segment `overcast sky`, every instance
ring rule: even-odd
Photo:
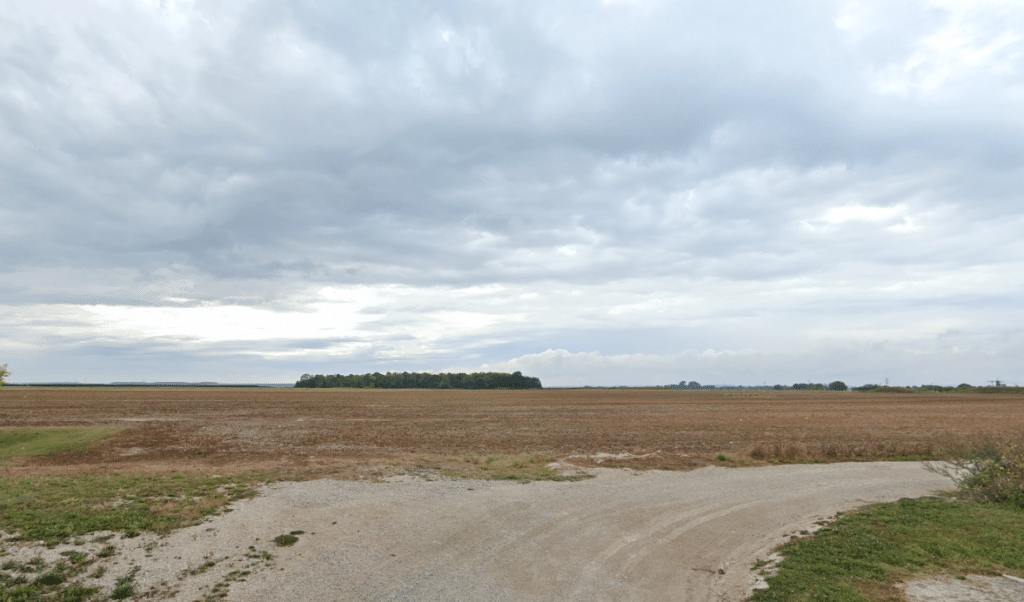
[[[918,384],[1024,382],[1024,4],[1017,1],[869,1],[495,0],[424,2],[38,0],[6,3],[0,13],[0,364],[9,364],[12,382],[164,380],[291,383],[304,373],[520,370],[552,386],[824,382]]]

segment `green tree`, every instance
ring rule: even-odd
[[[10,373],[6,364],[0,366],[0,388],[6,383],[6,378]]]
[[[828,385],[828,389],[834,391],[847,391],[848,389],[847,385],[841,381],[834,381]]]

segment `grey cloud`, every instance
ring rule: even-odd
[[[392,2],[362,3],[260,2],[174,6],[65,3],[54,1],[13,6],[0,20],[0,250],[0,299],[12,304],[69,302],[186,307],[220,303],[301,312],[308,299],[293,297],[318,286],[397,285],[453,288],[493,283],[515,286],[615,286],[639,278],[654,290],[673,278],[684,291],[726,281],[771,286],[792,282],[858,282],[881,291],[938,271],[950,277],[975,268],[1019,270],[1024,122],[1018,116],[1022,42],[1006,35],[1024,31],[1024,14],[1013,6],[939,9],[925,3],[861,4],[860,13],[845,16],[846,3],[792,1],[769,5],[686,2]],[[994,64],[972,66],[922,41],[959,20]],[[829,210],[854,206],[895,209],[889,217],[828,220]],[[461,339],[451,346],[485,354],[528,350],[502,332],[489,352]],[[1017,291],[982,294],[969,305],[1007,308]],[[617,324],[592,339],[632,350]],[[552,348],[565,347],[566,331],[531,333]],[[409,308],[390,322],[422,320],[425,313]],[[942,304],[962,304],[956,294],[940,294]],[[835,27],[841,17],[856,23],[850,30]]]

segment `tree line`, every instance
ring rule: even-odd
[[[680,390],[723,390],[739,389],[762,390],[817,390],[848,391],[847,385],[841,381],[834,381],[828,384],[818,383],[796,383],[790,386],[778,384],[771,386],[728,386],[702,385],[695,381],[686,382],[685,380],[676,385],[669,385],[669,388]]]
[[[303,375],[294,387],[302,388],[338,388],[343,387],[360,388],[411,389],[542,389],[540,378],[525,376],[517,371],[511,374],[494,372],[470,373],[424,373],[394,372],[357,375]]]

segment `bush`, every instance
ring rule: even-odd
[[[975,501],[1003,504],[1024,509],[1024,447],[1019,443],[998,443],[989,441],[968,449],[955,450],[952,454],[954,458],[944,463],[933,463],[926,466],[930,470],[951,478],[962,496]]]
[[[847,385],[841,381],[834,381],[828,385],[828,389],[834,391],[847,391],[848,389]]]

